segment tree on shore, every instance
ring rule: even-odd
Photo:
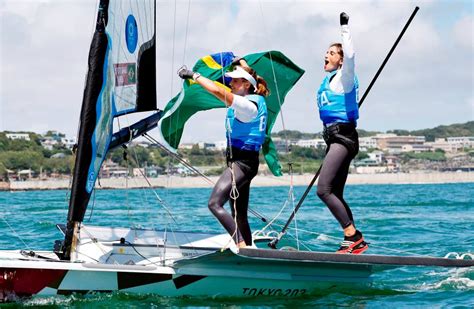
[[[0,163],[0,181],[2,181],[7,180],[8,176],[7,169],[3,163],[1,161]]]
[[[37,152],[29,150],[27,151],[8,151],[0,153],[0,162],[3,163],[6,168],[12,170],[19,170],[30,169],[35,172],[39,172],[40,168],[43,164],[44,158],[40,152]]]

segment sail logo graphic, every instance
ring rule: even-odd
[[[95,180],[95,174],[92,170],[89,174],[86,186],[86,191],[90,193],[92,190],[94,186]]]
[[[125,26],[125,37],[128,51],[132,54],[135,52],[137,46],[138,38],[138,34],[137,23],[133,15],[129,15],[127,18]]]
[[[120,86],[124,86],[136,84],[136,63],[118,63],[114,65],[115,81],[115,85],[116,87]]]

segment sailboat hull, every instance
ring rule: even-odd
[[[306,258],[298,260],[283,255],[279,257],[252,256],[247,254],[252,251],[265,253],[274,250],[249,249],[238,252],[228,234],[217,234],[168,231],[133,228],[118,228],[81,225],[75,251],[71,255],[71,261],[62,261],[52,252],[0,251],[0,301],[10,301],[20,297],[58,295],[81,294],[120,291],[131,293],[150,293],[165,296],[264,296],[297,297],[335,286],[341,287],[347,284],[365,286],[371,282],[370,276],[376,268],[366,264],[356,265],[332,264]],[[63,232],[64,226],[58,226]]]
[[[379,271],[404,266],[474,267],[474,261],[439,258],[416,258],[371,255],[357,256],[312,252],[284,252],[265,249],[244,249],[237,253],[229,249],[177,260],[168,266],[163,266],[158,264],[134,265],[55,261],[42,259],[54,256],[49,252],[38,252],[36,257],[29,257],[19,251],[0,251],[0,301],[13,301],[20,297],[79,294],[121,291],[131,293],[149,293],[163,296],[254,297],[297,297],[330,291],[340,291],[349,287],[354,290],[367,288],[372,282],[372,274]]]
[[[326,263],[302,262],[291,263],[279,261],[271,262],[246,258],[227,250],[176,263],[173,267],[161,266],[120,265],[45,261],[22,259],[17,258],[22,255],[17,251],[0,253],[0,301],[12,301],[20,297],[58,295],[68,295],[74,293],[108,292],[119,291],[134,293],[150,293],[165,296],[259,296],[298,297],[336,286],[341,287],[348,285],[366,286],[371,283],[370,276],[374,270],[371,266],[337,265],[330,265]]]

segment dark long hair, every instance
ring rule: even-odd
[[[255,79],[257,83],[257,87],[255,89],[251,84],[252,92],[255,94],[261,95],[265,97],[269,95],[270,93],[269,88],[268,90],[267,82],[261,76],[257,75],[256,71],[253,69],[249,67],[243,66],[242,68],[246,71]]]

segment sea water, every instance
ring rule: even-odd
[[[344,196],[352,209],[357,226],[371,245],[367,253],[404,255],[413,254],[442,257],[451,252],[474,254],[474,183],[415,185],[347,185]],[[157,308],[174,306],[183,307],[248,307],[252,306],[263,307],[287,306],[294,307],[332,307],[336,306],[373,308],[388,307],[415,307],[438,308],[445,307],[474,308],[474,270],[413,267],[402,267],[375,274],[373,286],[364,290],[350,290],[326,292],[298,299],[268,298],[170,298],[153,295],[120,293],[45,297],[23,300],[20,305],[56,307],[74,307]],[[185,231],[220,232],[225,231],[207,209],[207,201],[212,189],[136,189],[132,190],[98,190],[92,197],[84,222],[90,225],[125,227],[138,227]],[[55,224],[66,222],[69,191],[48,191],[0,192],[0,250],[11,249],[51,250],[55,239],[63,239]],[[342,237],[341,228],[325,206],[317,198],[313,190],[301,208],[282,242],[303,249],[332,252],[336,250]],[[260,213],[269,221],[282,211],[280,215],[266,231],[280,231],[306,187],[295,187],[293,192],[287,187],[261,187],[251,189],[250,207]],[[266,227],[261,219],[249,214],[252,229],[257,230]],[[13,304],[0,304],[7,307]]]

